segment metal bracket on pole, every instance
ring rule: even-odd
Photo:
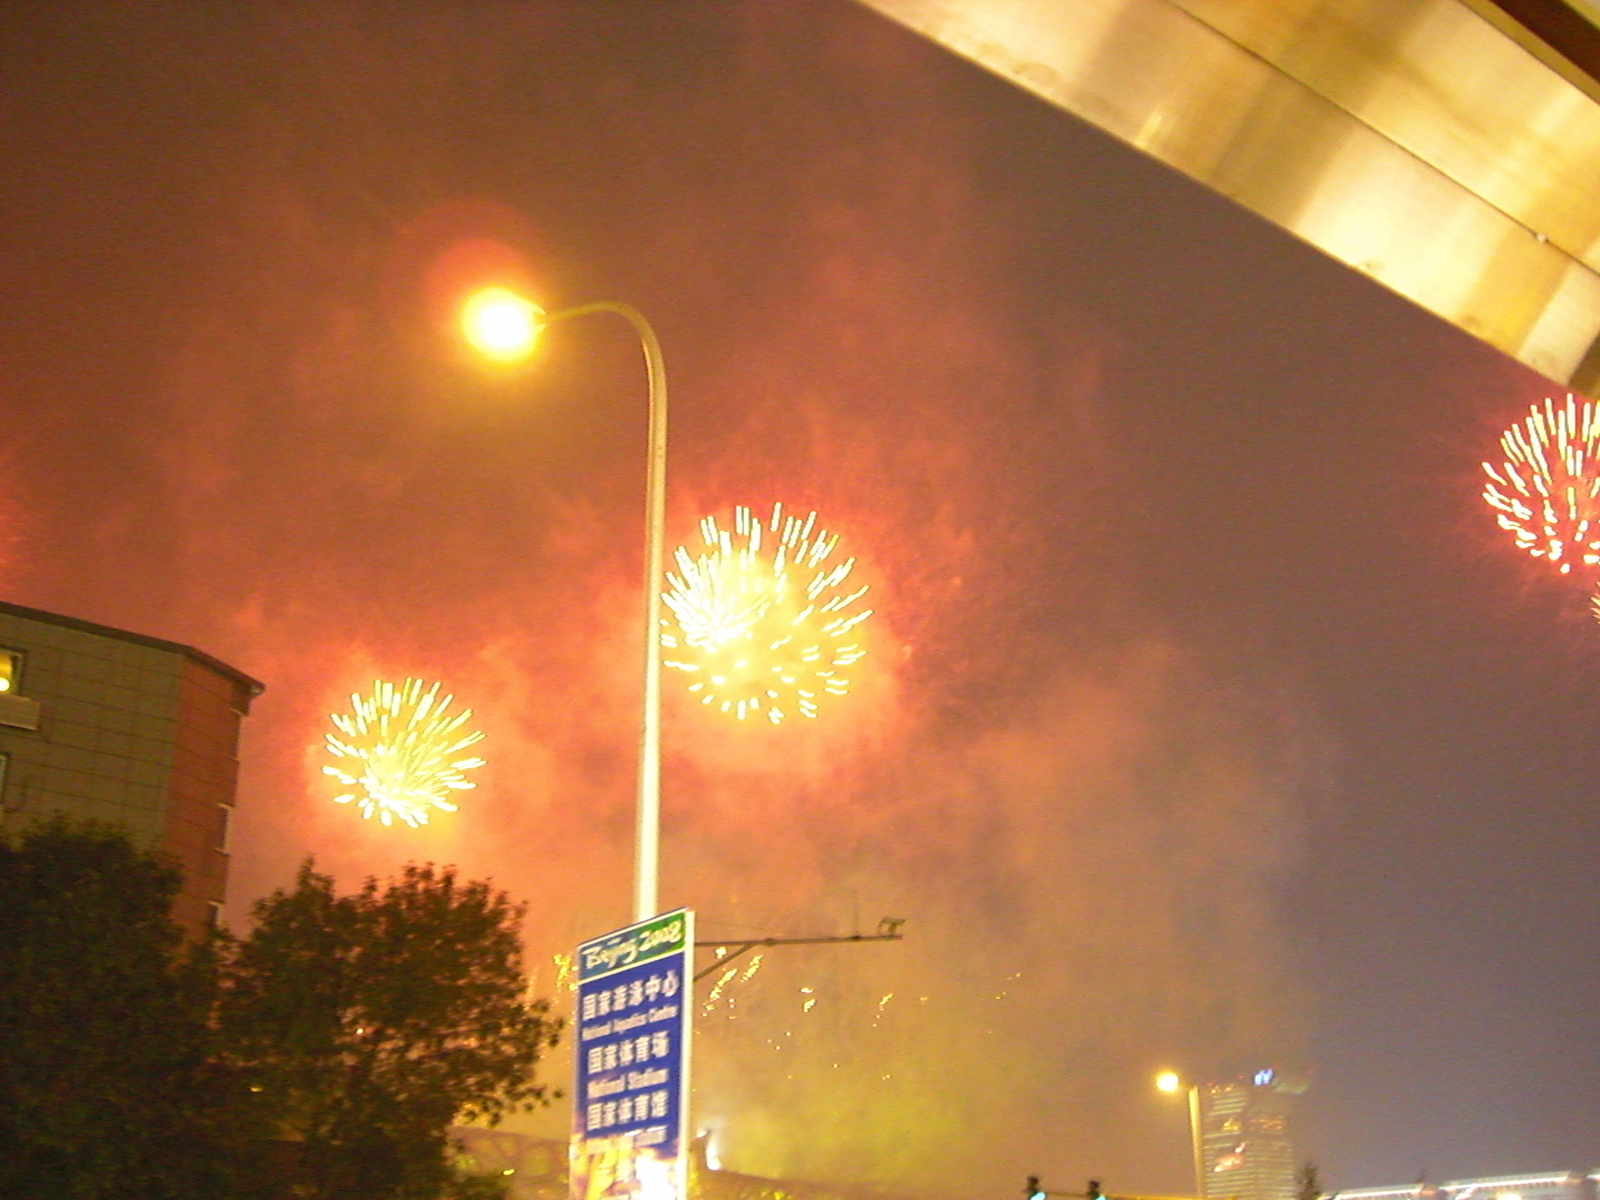
[[[694,981],[700,980],[753,949],[785,945],[809,945],[903,940],[904,936],[899,930],[906,922],[899,918],[882,918],[879,923],[877,932],[871,936],[861,934],[833,936],[788,938],[774,937],[755,939],[728,939],[713,941],[696,941],[696,948],[720,948],[736,947],[693,976]]]

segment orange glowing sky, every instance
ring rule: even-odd
[[[231,886],[233,920],[310,854],[347,884],[414,858],[454,863],[527,899],[534,962],[627,919],[638,676],[644,419],[639,348],[620,321],[562,325],[527,365],[485,370],[454,339],[452,299],[482,282],[518,287],[546,306],[617,298],[648,313],[664,344],[672,392],[667,545],[693,542],[700,517],[750,502],[822,513],[872,587],[871,650],[829,719],[738,729],[666,688],[664,901],[693,904],[709,932],[838,933],[905,916],[906,942],[777,956],[729,989],[702,1029],[697,1103],[731,1167],[965,1197],[1094,1174],[1129,1192],[1186,1188],[1184,1119],[1149,1089],[1157,1067],[1207,1074],[1278,1062],[1314,1067],[1306,1144],[1335,1186],[1582,1164],[1600,1105],[1600,1029],[1589,1005],[1600,916],[1585,848],[1600,832],[1594,623],[1484,519],[1477,474],[1501,431],[1543,393],[1541,382],[1248,217],[845,0],[437,6],[325,1],[204,7],[137,0],[122,6],[19,6],[0,15],[3,279],[0,549],[10,600],[197,645],[268,683],[247,724]],[[417,830],[362,821],[323,773],[326,718],[376,679],[441,679],[486,735],[468,802]]]

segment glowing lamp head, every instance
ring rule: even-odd
[[[463,337],[475,352],[494,362],[509,363],[518,361],[532,354],[544,325],[545,309],[510,289],[496,286],[479,290],[468,298],[461,311],[460,326]]]
[[[1181,1090],[1181,1078],[1173,1071],[1164,1071],[1157,1076],[1155,1082],[1156,1086],[1160,1091],[1171,1094]]]

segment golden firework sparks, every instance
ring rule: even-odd
[[[760,971],[765,956],[761,953],[756,953],[748,965],[742,971],[738,965],[731,965],[721,972],[716,981],[709,990],[706,998],[701,1007],[702,1015],[710,1015],[723,999],[723,995],[730,983],[744,984]],[[726,952],[726,947],[719,947],[717,952],[720,959]]]
[[[456,811],[451,794],[475,787],[462,773],[485,764],[481,758],[459,756],[485,736],[479,731],[463,734],[462,727],[472,714],[470,708],[450,715],[454,695],[439,696],[440,684],[425,685],[421,679],[407,678],[401,686],[376,681],[369,696],[351,695],[351,713],[330,716],[336,731],[326,734],[326,747],[337,762],[322,769],[352,791],[334,797],[337,803],[356,802],[367,819],[375,815],[387,826],[397,818],[412,827],[427,823],[431,810]]]
[[[732,531],[720,528],[715,517],[702,519],[700,530],[704,549],[695,557],[683,546],[674,553],[678,571],[668,573],[665,601],[673,616],[663,621],[662,644],[674,653],[663,665],[689,674],[688,690],[705,704],[740,718],[762,716],[775,725],[791,714],[816,718],[823,696],[844,696],[850,688],[848,669],[865,655],[856,630],[873,610],[854,607],[869,588],[850,584],[855,558],[830,563],[839,539],[818,526],[815,511],[804,518],[785,516],[777,503],[765,524],[743,505],[735,509]]]
[[[1563,575],[1580,566],[1592,568],[1600,564],[1600,413],[1593,402],[1568,394],[1564,404],[1553,399],[1531,407],[1529,416],[1502,435],[1501,446],[1506,460],[1497,466],[1487,462],[1482,465],[1489,479],[1482,496],[1495,512],[1500,526],[1514,535],[1517,546],[1534,557],[1549,560]]]

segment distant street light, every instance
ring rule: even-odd
[[[1200,1107],[1198,1086],[1194,1084],[1185,1084],[1177,1073],[1169,1070],[1158,1074],[1155,1080],[1156,1087],[1164,1093],[1175,1094],[1182,1090],[1187,1090],[1194,1178],[1196,1195],[1203,1198],[1206,1194]]]
[[[611,301],[593,302],[550,312],[506,287],[488,287],[469,296],[460,313],[460,332],[469,346],[484,357],[499,363],[514,363],[532,354],[544,329],[558,322],[595,313],[609,313],[627,320],[638,336],[644,353],[648,383],[648,431],[647,442],[644,667],[636,823],[633,920],[642,921],[658,913],[660,740],[660,680],[667,417],[667,391],[663,361],[657,335],[642,314],[628,304]]]

